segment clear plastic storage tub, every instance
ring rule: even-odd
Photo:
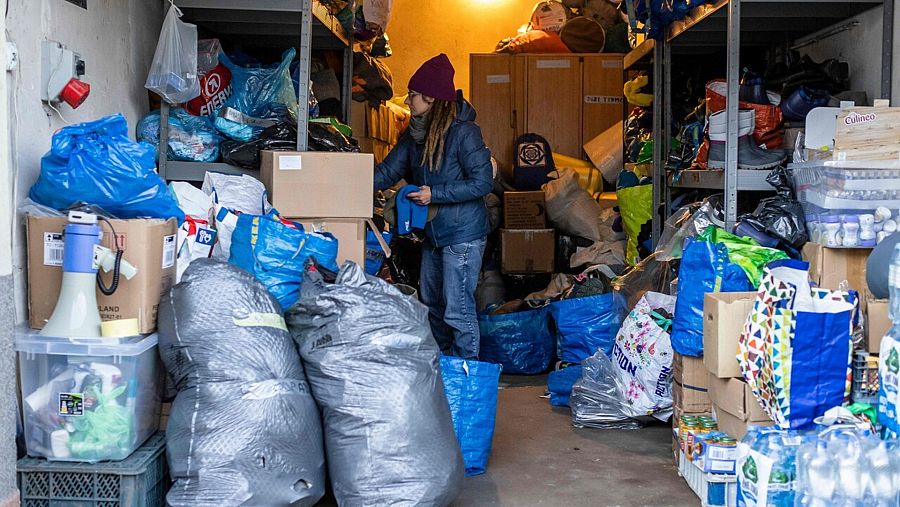
[[[62,461],[92,462],[125,459],[157,431],[161,404],[160,395],[162,374],[157,353],[157,335],[116,338],[60,338],[46,337],[29,331],[17,333],[15,347],[18,354],[26,446],[29,456]]]
[[[806,224],[811,241],[833,248],[873,247],[887,236],[897,231],[900,225],[900,161],[818,161],[788,165],[793,177],[796,194],[804,209]]]

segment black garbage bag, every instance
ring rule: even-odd
[[[776,196],[763,199],[753,213],[741,215],[740,221],[750,225],[760,232],[777,239],[792,250],[798,250],[809,240],[805,222],[805,216],[801,204],[795,197],[790,178],[787,171],[784,167],[777,167],[766,178],[767,182],[776,189]]]
[[[297,131],[295,126],[286,122],[280,122],[277,124],[266,128],[256,140],[248,142],[244,142],[227,139],[221,142],[219,147],[222,158],[228,164],[247,169],[260,169],[260,154],[261,150],[290,151],[296,150],[296,143]]]
[[[208,259],[193,260],[180,282],[161,299],[159,307],[159,352],[177,390],[166,432],[169,473],[174,482],[166,497],[168,506],[223,507],[243,505],[312,506],[325,494],[325,466],[321,420],[298,353],[282,317],[279,304],[251,274],[228,264]]]
[[[334,125],[314,122],[308,123],[309,133],[308,132],[309,148],[312,151],[345,152],[359,152],[360,150],[356,139],[345,137]]]
[[[426,307],[383,280],[366,275],[361,267],[351,262],[345,264],[332,283],[326,282],[326,276],[335,276],[309,262],[305,273],[301,298],[286,314],[287,323],[302,356],[314,397],[322,411],[329,474],[338,504],[344,507],[367,506],[447,506],[457,497],[464,474],[464,466],[440,372],[440,351],[431,331]]]

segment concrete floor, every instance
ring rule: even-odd
[[[673,462],[671,450],[671,429],[665,425],[653,426],[636,431],[581,429],[572,428],[568,409],[550,408],[548,400],[540,397],[546,389],[542,386],[515,387],[523,381],[504,376],[510,386],[500,391],[493,449],[487,474],[466,479],[463,491],[453,507],[520,507],[543,506],[587,507],[616,506],[698,506],[699,500],[679,476]]]
[[[701,502],[678,475],[671,453],[671,427],[662,424],[635,431],[615,430],[577,429],[572,426],[569,409],[551,408],[548,400],[542,397],[546,389],[546,376],[502,376],[492,454],[486,474],[465,479],[461,494],[451,507],[604,507],[608,506],[659,507],[699,506]],[[329,495],[317,507],[336,507],[335,499]]]

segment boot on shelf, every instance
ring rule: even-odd
[[[751,109],[739,110],[738,153],[738,169],[769,169],[777,166],[785,160],[787,154],[782,150],[767,150],[756,146],[752,138],[755,125],[755,111]],[[726,112],[722,110],[709,116],[709,144],[708,167],[712,169],[725,169],[725,145],[727,137],[727,129]]]

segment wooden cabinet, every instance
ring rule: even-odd
[[[502,167],[509,171],[512,165],[512,147],[516,137],[527,132],[538,133],[548,140],[555,152],[584,159],[582,145],[623,118],[623,71],[621,54],[588,54],[520,55],[474,54],[470,58],[470,98],[478,114],[477,121],[481,127],[487,144]]]

